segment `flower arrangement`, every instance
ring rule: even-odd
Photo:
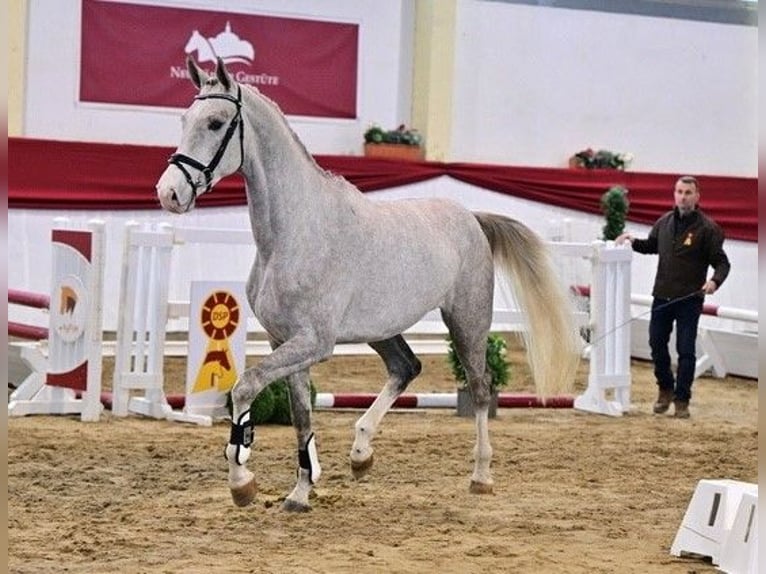
[[[507,344],[505,339],[499,334],[490,334],[487,339],[486,360],[486,367],[491,376],[490,388],[494,392],[508,384],[510,376],[510,366],[506,358],[507,352]],[[452,340],[448,338],[448,354],[447,359],[454,377],[459,384],[461,388],[466,388],[467,383],[465,371],[457,356]]]
[[[422,143],[422,138],[416,129],[408,128],[403,123],[394,130],[386,130],[375,124],[371,125],[364,134],[364,141],[368,144],[380,144],[384,143],[391,144],[399,144],[419,147]]]
[[[633,155],[628,153],[617,153],[601,149],[596,151],[591,148],[588,148],[573,155],[570,159],[570,167],[589,169],[613,169],[624,170],[629,166],[633,159]]]

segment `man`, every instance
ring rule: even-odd
[[[652,311],[649,328],[649,341],[659,393],[652,410],[657,414],[666,413],[673,401],[675,418],[690,418],[689,404],[696,363],[696,336],[705,295],[712,295],[722,284],[730,271],[730,263],[723,249],[724,235],[719,225],[699,210],[700,188],[697,179],[691,176],[683,176],[676,181],[674,191],[675,208],[656,221],[646,239],[634,239],[630,233],[624,233],[615,239],[617,245],[629,241],[634,251],[643,254],[658,254],[659,258],[653,291]],[[676,329],[676,347],[678,355],[677,373],[674,381],[668,345],[674,322]],[[713,267],[713,276],[707,280],[708,267]]]

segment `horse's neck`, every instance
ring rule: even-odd
[[[331,192],[331,180],[317,165],[294,134],[277,108],[267,102],[257,101],[252,105],[243,106],[243,113],[246,117],[245,130],[249,132],[242,170],[246,183],[251,223],[258,250],[265,253],[271,251],[281,242],[289,241],[296,236],[296,231],[304,231],[315,228],[331,211],[328,207],[337,199]],[[257,96],[247,94],[251,99]]]

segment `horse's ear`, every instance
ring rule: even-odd
[[[221,57],[217,57],[216,75],[219,81],[223,87],[227,90],[229,90],[232,84],[232,79],[225,67],[225,65]]]
[[[198,89],[204,84],[208,77],[207,73],[199,67],[191,55],[188,55],[186,61],[187,69],[190,75],[191,80]]]

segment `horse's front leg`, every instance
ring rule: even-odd
[[[353,476],[358,479],[364,476],[373,465],[373,450],[371,442],[382,419],[397,399],[405,390],[409,384],[421,371],[421,364],[401,335],[383,341],[370,343],[371,347],[378,353],[385,363],[388,374],[388,379],[385,385],[373,403],[355,425],[355,439],[350,452],[350,459]]]
[[[311,417],[311,396],[309,370],[307,369],[288,377],[292,420],[296,433],[298,449],[298,468],[296,485],[284,502],[282,508],[288,511],[305,512],[310,510],[309,495],[321,472],[316,447],[315,436],[312,430]]]
[[[244,371],[232,390],[232,420],[230,437],[224,453],[229,465],[229,484],[234,503],[238,506],[246,506],[252,502],[257,491],[257,487],[253,473],[245,465],[250,456],[254,435],[253,423],[250,419],[250,405],[259,392],[268,384],[276,380],[309,368],[313,364],[331,355],[332,351],[332,344],[320,344],[316,337],[305,336],[294,338],[284,343],[263,359],[259,365]]]
[[[254,475],[245,465],[250,456],[252,444],[254,440],[254,425],[250,417],[250,407],[252,402],[268,384],[266,380],[255,376],[253,368],[244,371],[231,390],[232,406],[232,419],[229,442],[225,448],[224,454],[229,466],[228,480],[231,493],[235,505],[242,507],[249,505],[254,499],[257,492],[257,486]],[[236,389],[243,389],[238,394],[239,399],[235,398]]]

